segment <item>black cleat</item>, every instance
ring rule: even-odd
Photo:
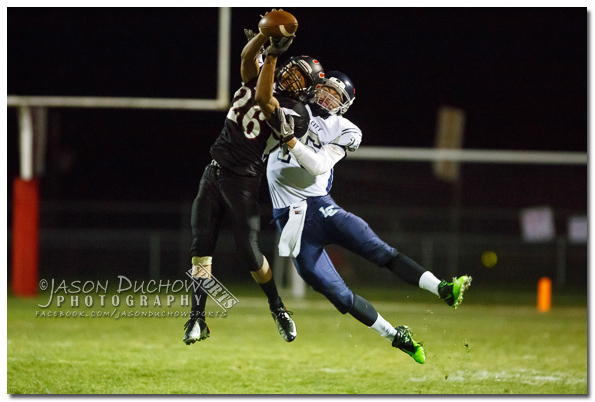
[[[271,311],[271,314],[276,324],[277,324],[278,330],[281,335],[286,342],[290,342],[294,340],[297,335],[297,331],[294,323],[290,316],[294,313],[287,310],[283,305]]]
[[[210,330],[204,320],[199,318],[190,318],[186,323],[184,327],[186,331],[183,340],[186,345],[190,345],[198,341],[200,341],[210,337]]]
[[[392,346],[401,350],[408,354],[418,363],[423,364],[425,361],[425,352],[423,347],[419,342],[414,341],[409,330],[408,326],[399,326],[394,328],[397,333],[392,343]]]

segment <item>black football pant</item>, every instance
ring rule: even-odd
[[[213,256],[222,220],[225,213],[230,214],[234,227],[233,229],[239,260],[246,263],[249,271],[258,271],[263,265],[263,256],[258,245],[258,237],[260,230],[260,218],[258,204],[258,195],[261,177],[252,177],[240,176],[210,163],[205,169],[199,185],[198,193],[192,205],[191,220],[193,239],[191,250],[191,256]]]

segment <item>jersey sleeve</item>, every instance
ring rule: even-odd
[[[306,146],[299,141],[295,145],[291,152],[295,157],[299,164],[311,174],[315,176],[323,174],[327,172],[334,167],[334,165],[344,157],[346,152],[344,148],[331,144],[325,144],[316,152]]]
[[[338,145],[342,147],[351,152],[356,151],[360,145],[362,138],[362,133],[360,129],[354,124],[346,118],[341,118],[340,135],[330,142],[332,144]]]

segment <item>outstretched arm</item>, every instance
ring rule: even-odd
[[[264,114],[266,119],[270,120],[275,109],[279,107],[279,103],[273,95],[274,78],[277,60],[277,56],[266,54],[264,62],[257,84],[256,89],[255,99]]]
[[[244,47],[241,54],[241,74],[242,80],[245,84],[259,75],[259,69],[258,56],[262,47],[266,42],[268,38],[258,32]]]
[[[256,88],[255,99],[264,114],[267,121],[270,120],[275,109],[279,107],[279,102],[273,97],[273,90],[276,64],[278,56],[287,51],[292,42],[294,37],[275,38],[271,38],[271,43],[265,52],[265,58]]]

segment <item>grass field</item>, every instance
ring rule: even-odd
[[[48,296],[31,299],[8,298],[7,339],[7,390],[9,394],[351,394],[588,394],[587,364],[587,295],[558,297],[551,312],[537,314],[531,293],[515,296],[486,293],[472,287],[460,309],[453,311],[429,294],[417,289],[414,297],[389,302],[381,292],[376,299],[365,292],[360,293],[373,301],[378,311],[394,325],[409,324],[416,339],[425,343],[427,362],[420,366],[404,353],[391,347],[387,341],[349,316],[343,316],[318,295],[311,294],[304,300],[285,299],[287,306],[293,311],[299,334],[294,342],[286,344],[278,334],[263,297],[256,292],[231,289],[241,302],[230,309],[226,318],[210,318],[211,339],[189,346],[182,342],[184,317],[147,318],[35,317],[41,311],[101,311],[100,307],[40,309],[37,304],[46,304]],[[178,302],[171,307],[119,307],[120,311],[185,312]],[[221,311],[210,302],[213,311]]]

